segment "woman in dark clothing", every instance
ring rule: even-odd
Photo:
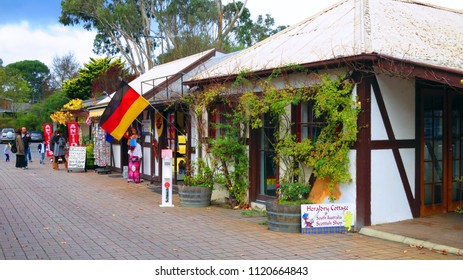
[[[59,168],[59,159],[61,158],[62,162],[62,164],[63,162],[66,170],[68,166],[67,163],[65,156],[65,150],[67,146],[67,142],[66,140],[59,129],[55,131],[55,133],[50,142],[50,148],[53,152],[54,156],[53,169],[58,170]]]
[[[26,152],[25,149],[24,142],[22,138],[22,133],[21,129],[18,129],[16,132],[15,143],[17,148],[16,157],[16,167],[19,168],[27,169],[26,165],[25,152]]]

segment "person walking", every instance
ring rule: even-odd
[[[10,162],[10,152],[11,146],[9,145],[11,145],[9,142],[5,144],[4,150],[5,158],[5,162]]]
[[[20,129],[19,128],[16,132],[15,143],[17,151],[16,154],[16,163],[15,167],[18,168],[27,169],[27,164],[26,166],[27,161],[25,157],[25,152],[24,141],[22,135],[22,130]]]
[[[53,165],[53,169],[58,170],[59,170],[59,162],[60,158],[64,165],[67,170],[68,166],[65,156],[65,149],[67,145],[66,139],[64,137],[59,129],[55,130],[55,134],[52,138],[50,142],[50,149],[53,149],[54,159]]]
[[[141,179],[140,178],[140,161],[142,157],[142,149],[140,144],[138,143],[136,137],[132,140],[135,141],[135,146],[131,149],[128,150],[129,159],[128,168],[128,182],[131,182],[140,183]]]
[[[31,139],[29,134],[27,131],[26,127],[22,127],[21,130],[21,135],[24,143],[25,155],[25,166],[27,170],[28,162],[28,158],[31,163],[32,161],[30,149],[30,145]]]
[[[46,143],[44,139],[43,142],[38,145],[38,149],[40,156],[40,164],[45,164],[45,157],[46,147]]]

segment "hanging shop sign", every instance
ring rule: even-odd
[[[159,137],[162,135],[164,126],[164,123],[162,114],[160,112],[156,112],[155,117],[155,124],[158,138]]]

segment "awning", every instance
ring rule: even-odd
[[[89,117],[100,117],[103,113],[105,109],[106,108],[100,108],[102,109],[89,110]]]

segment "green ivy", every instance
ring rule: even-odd
[[[199,166],[196,175],[185,176],[185,182],[189,184],[198,175],[214,166],[218,171],[213,180],[224,185],[228,190],[232,199],[236,200],[237,204],[244,205],[249,184],[248,173],[249,165],[246,139],[248,127],[255,129],[263,128],[262,120],[264,115],[276,121],[278,127],[273,146],[276,155],[275,159],[280,167],[279,198],[280,203],[308,202],[307,196],[311,190],[307,180],[312,172],[319,178],[330,179],[329,189],[333,188],[335,184],[351,181],[349,170],[349,151],[357,136],[357,117],[360,110],[359,103],[352,97],[353,82],[345,76],[335,78],[321,75],[319,84],[301,87],[297,87],[287,84],[282,88],[276,88],[273,82],[276,77],[280,77],[284,73],[276,71],[266,79],[256,84],[262,89],[262,93],[255,93],[256,85],[245,78],[246,73],[240,74],[232,85],[234,92],[241,92],[239,96],[226,91],[224,86],[219,85],[208,90],[192,94],[183,100],[190,106],[191,114],[198,126],[199,147],[207,147],[204,164]],[[313,102],[316,117],[324,116],[327,123],[316,140],[306,139],[299,142],[291,132],[291,122],[288,110],[290,105],[296,105],[302,102]],[[226,115],[229,123],[216,125],[223,133],[215,139],[208,139],[202,135],[205,130],[203,115],[208,110],[212,110],[216,104],[228,104],[231,112]]]
[[[296,88],[288,84],[283,88],[276,88],[272,82],[274,78],[279,76],[281,72],[276,72],[261,84],[262,94],[257,94],[252,91],[244,93],[240,99],[242,111],[246,113],[250,119],[251,126],[255,129],[262,128],[262,119],[264,115],[269,116],[277,121],[279,128],[276,133],[273,145],[276,155],[275,159],[282,171],[280,175],[279,202],[304,201],[310,190],[308,183],[309,170],[313,171],[314,175],[320,178],[329,179],[331,190],[336,183],[342,183],[351,181],[349,169],[349,151],[357,136],[357,117],[361,108],[352,95],[353,82],[345,77],[335,78],[321,75],[319,84]],[[324,116],[327,123],[316,140],[305,139],[298,143],[295,135],[291,135],[291,122],[287,111],[290,105],[295,105],[305,101],[314,101],[314,111],[317,117]]]
[[[234,206],[234,199],[237,205],[244,205],[246,201],[247,190],[249,185],[249,181],[247,175],[249,167],[245,138],[245,131],[243,124],[245,120],[240,112],[234,109],[233,113],[226,114],[229,123],[217,125],[224,133],[215,139],[211,139],[210,144],[211,147],[210,152],[214,159],[218,161],[219,165],[219,171],[217,177],[217,181],[225,186],[229,192],[232,206]]]
[[[213,188],[214,182],[214,172],[212,168],[200,157],[197,161],[195,166],[191,165],[187,167],[187,174],[184,178],[185,185],[190,186],[206,187]]]

